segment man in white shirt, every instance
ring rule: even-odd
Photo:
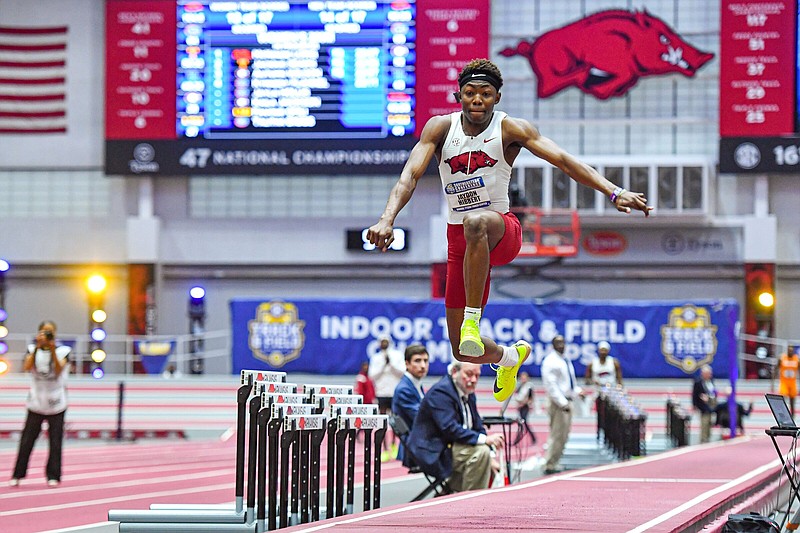
[[[557,335],[552,342],[553,348],[543,360],[541,366],[541,373],[543,384],[549,400],[548,411],[550,422],[550,431],[548,441],[548,447],[545,459],[544,474],[551,474],[563,470],[559,465],[570,431],[572,422],[572,403],[574,399],[582,395],[583,391],[577,384],[574,368],[571,361],[564,356],[565,341],[563,336]]]

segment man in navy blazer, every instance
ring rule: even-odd
[[[422,400],[417,416],[408,439],[408,445],[423,472],[438,478],[448,478],[448,485],[455,491],[488,488],[493,468],[490,446],[498,447],[503,445],[503,436],[499,434],[487,435],[476,406],[475,390],[481,371],[481,365],[454,361],[449,368],[449,374],[433,385]]]
[[[405,362],[406,370],[395,390],[392,402],[392,412],[397,416],[403,419],[408,428],[412,428],[424,394],[421,381],[428,373],[429,356],[425,347],[421,344],[416,343],[408,346],[405,351]],[[411,463],[405,455],[403,447],[401,444],[398,456],[404,466],[411,467]]]

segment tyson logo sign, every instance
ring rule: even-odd
[[[546,98],[572,86],[601,100],[624,95],[643,77],[676,73],[691,77],[705,64],[713,58],[714,54],[701,51],[686,42],[664,22],[646,11],[607,10],[596,13],[562,27],[549,31],[533,41],[520,41],[515,48],[509,47],[499,52],[506,57],[518,55],[526,57],[537,78],[537,93],[539,98]]]
[[[467,175],[471,174],[481,168],[490,167],[495,165],[497,161],[481,150],[475,151],[464,152],[444,161],[450,166],[452,175],[461,172]]]
[[[593,255],[607,256],[621,254],[627,247],[627,241],[623,235],[619,233],[611,231],[595,231],[584,237],[582,244],[586,252]]]

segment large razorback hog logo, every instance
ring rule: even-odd
[[[494,166],[498,162],[481,150],[477,151],[464,152],[444,161],[451,167],[451,173],[455,174],[459,172],[469,175],[481,168],[490,167]]]
[[[527,58],[538,80],[537,94],[541,98],[549,97],[571,86],[602,100],[623,95],[635,85],[641,77],[677,73],[692,77],[702,66],[713,58],[714,54],[700,51],[686,42],[664,22],[646,11],[607,10],[593,14],[573,23],[548,32],[531,42],[522,40],[515,48],[506,48],[499,53],[507,57],[521,55]]]

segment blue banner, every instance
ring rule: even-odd
[[[538,377],[541,361],[551,348],[550,342],[556,333],[564,335],[566,342],[565,354],[574,362],[577,374],[582,375],[596,352],[597,343],[604,340],[611,344],[611,355],[620,359],[624,377],[641,378],[685,377],[695,374],[700,365],[710,364],[717,378],[730,377],[730,365],[735,366],[737,352],[736,333],[739,310],[736,300],[680,302],[658,301],[625,301],[601,302],[564,300],[541,303],[526,301],[489,302],[481,322],[481,333],[501,344],[510,344],[522,338],[532,344],[534,353],[522,369]],[[332,375],[357,374],[361,363],[379,350],[379,338],[390,337],[398,350],[403,351],[408,344],[418,341],[426,346],[431,360],[430,375],[443,375],[452,357],[447,335],[444,304],[440,301],[262,299],[231,301],[233,374],[238,374],[243,369],[268,369]]]

